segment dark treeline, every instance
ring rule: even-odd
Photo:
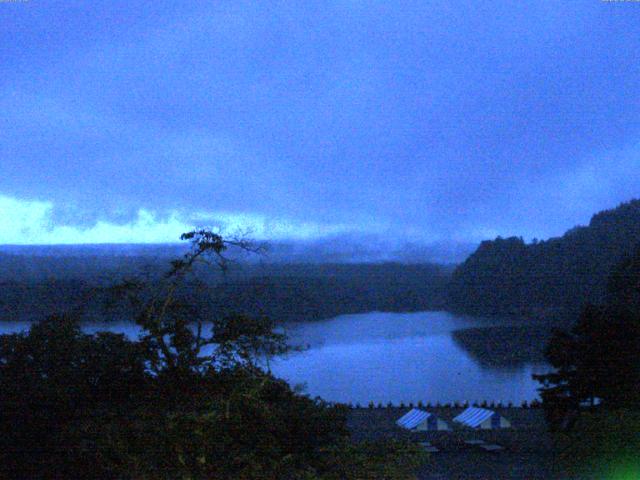
[[[634,200],[610,210],[600,212],[593,216],[588,226],[573,228],[559,238],[527,244],[520,238],[514,237],[482,242],[476,251],[454,271],[450,285],[448,304],[452,310],[471,314],[492,315],[527,315],[544,316],[549,313],[560,313],[569,318],[576,316],[584,302],[601,303],[606,297],[608,276],[614,266],[626,256],[634,252],[640,241],[640,200]]]
[[[292,265],[261,276],[221,284],[213,297],[219,303],[219,307],[248,314],[257,313],[284,320],[318,319],[331,317],[341,314],[365,312],[374,310],[383,311],[416,311],[440,309],[445,307],[446,287],[450,271],[445,267],[429,265],[372,264],[348,265],[344,264],[314,266]]]
[[[414,311],[440,309],[445,307],[446,287],[452,267],[423,264],[415,265],[387,264],[279,264],[251,265],[247,264],[232,266],[226,274],[202,272],[203,285],[197,286],[198,294],[192,296],[201,306],[225,312],[237,312],[253,315],[263,315],[283,321],[326,318],[341,314],[371,311]],[[92,296],[97,300],[101,299],[100,290],[128,276],[144,276],[152,279],[160,273],[159,265],[166,264],[166,260],[158,257],[117,257],[113,256],[69,257],[24,257],[6,254],[0,261],[3,267],[0,276],[0,320],[38,320],[53,311],[65,311],[82,302],[85,310],[92,311],[91,303],[87,306],[86,297]]]
[[[527,244],[519,237],[503,238],[482,242],[476,251],[457,267],[420,263],[318,263],[246,262],[242,259],[224,274],[218,271],[201,272],[207,294],[197,297],[209,307],[284,320],[315,319],[368,311],[413,311],[443,309],[466,314],[527,316],[574,319],[585,302],[602,303],[606,294],[607,278],[613,267],[623,258],[633,252],[640,241],[640,200],[634,200],[593,216],[588,226],[574,228],[561,237]],[[106,287],[125,278],[142,276],[148,279],[160,275],[168,259],[184,253],[184,244],[148,246],[4,247],[0,253],[0,320],[37,319],[82,300],[96,289]]]

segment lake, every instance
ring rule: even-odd
[[[486,365],[464,349],[453,337],[454,330],[476,327],[487,327],[497,323],[488,320],[457,316],[445,312],[392,313],[371,312],[366,314],[344,315],[331,319],[291,325],[286,328],[292,343],[309,345],[307,350],[272,362],[271,367],[273,373],[293,384],[305,384],[307,393],[333,401],[366,403],[435,402],[493,401],[518,404],[538,398],[538,383],[531,378],[532,373],[545,373],[550,368],[542,362],[511,365]]]
[[[272,360],[269,365],[273,373],[293,385],[305,384],[305,393],[332,401],[368,404],[371,400],[375,403],[426,402],[434,403],[488,401],[519,404],[524,400],[530,401],[538,397],[537,390],[538,384],[530,378],[533,373],[545,373],[549,367],[542,362],[521,362],[517,364],[485,364],[455,341],[453,331],[495,325],[495,321],[455,315],[445,312],[391,313],[372,312],[362,314],[342,315],[331,319],[285,325],[291,344],[307,346],[305,351],[290,353],[286,357]],[[109,323],[87,323],[82,328],[89,333],[104,330],[126,333],[130,338],[136,338],[139,332],[138,327],[126,322]],[[1,322],[0,333],[11,333],[25,330],[30,325],[26,322]]]

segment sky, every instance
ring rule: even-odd
[[[0,244],[166,242],[195,226],[248,230],[261,239],[308,239],[345,234],[378,235],[414,241],[474,241],[499,235],[546,239],[588,221],[593,213],[640,196],[640,3],[631,1],[461,0],[374,1],[351,0],[287,2],[255,1],[25,1],[0,1]]]

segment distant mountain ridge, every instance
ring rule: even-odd
[[[497,238],[492,241],[483,241],[474,253],[455,269],[449,284],[448,305],[455,312],[480,315],[531,315],[544,316],[550,312],[561,312],[568,315],[574,315],[585,302],[602,302],[606,295],[607,279],[612,269],[624,258],[633,254],[640,246],[640,200],[635,199],[611,209],[600,212],[593,216],[588,226],[578,226],[566,232],[562,237],[526,244],[521,237]]]

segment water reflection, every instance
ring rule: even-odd
[[[482,363],[453,339],[453,331],[475,327],[491,327],[492,323],[485,320],[457,316],[444,312],[425,312],[405,314],[372,312],[365,314],[340,316],[334,319],[289,326],[287,331],[293,343],[305,343],[310,346],[306,351],[291,354],[286,358],[275,360],[272,364],[272,372],[294,384],[306,384],[307,392],[330,400],[361,403],[412,402],[496,401],[519,403],[537,398],[537,383],[531,379],[531,373],[543,373],[547,368],[545,364],[523,362],[519,365]]]
[[[440,402],[489,401],[519,403],[537,398],[537,383],[530,378],[532,373],[544,373],[548,368],[544,363],[520,357],[518,362],[501,361],[502,355],[492,356],[492,346],[477,342],[461,342],[454,332],[486,331],[494,326],[496,321],[457,316],[444,312],[396,313],[370,312],[365,314],[345,315],[332,319],[288,325],[284,328],[292,344],[309,346],[304,351],[291,353],[270,363],[272,372],[292,384],[305,384],[307,393],[333,401],[360,403]],[[137,339],[142,330],[136,325],[123,321],[119,322],[93,322],[82,324],[83,331],[90,333],[104,330],[123,334],[132,339]],[[1,322],[0,333],[14,333],[27,330],[30,322]],[[501,352],[508,340],[503,334]],[[478,344],[482,346],[482,355],[477,352]]]

